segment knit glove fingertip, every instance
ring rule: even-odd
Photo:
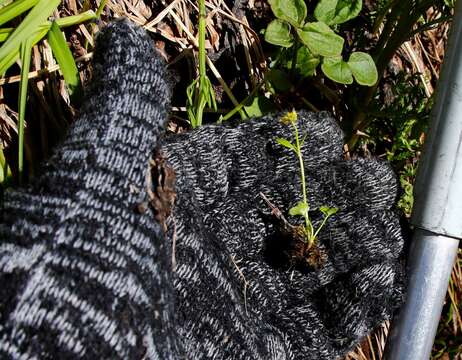
[[[125,19],[121,19],[106,26],[97,36],[93,67],[93,78],[86,94],[79,117],[71,127],[64,143],[59,147],[44,171],[47,175],[46,183],[65,184],[65,188],[117,188],[121,182],[133,184],[139,188],[144,186],[148,160],[159,139],[169,108],[170,88],[165,71],[164,62],[153,47],[153,42],[144,30]],[[79,173],[79,178],[69,178],[65,176],[71,169],[73,173]]]

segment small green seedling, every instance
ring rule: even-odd
[[[338,209],[334,207],[321,206],[319,209],[324,216],[323,220],[319,226],[315,229],[309,215],[310,208],[307,196],[307,189],[304,164],[301,148],[302,148],[307,136],[306,133],[301,140],[297,123],[297,114],[294,110],[281,117],[281,121],[283,124],[293,126],[294,143],[284,138],[276,138],[277,143],[295,153],[299,162],[302,197],[302,200],[300,201],[289,210],[289,215],[294,216],[300,216],[304,218],[304,223],[303,234],[307,244],[306,250],[310,249],[316,244],[316,240],[319,233],[324,226],[329,217],[337,213]]]
[[[202,125],[203,113],[206,106],[208,106],[216,111],[217,109],[214,90],[209,78],[206,73],[206,51],[205,46],[206,24],[206,13],[205,0],[199,0],[199,75],[187,88],[187,113],[192,128],[196,128]]]
[[[342,55],[344,39],[335,32],[338,25],[356,17],[362,9],[362,0],[320,0],[314,11],[314,16],[308,16],[310,20],[306,22],[307,16],[307,7],[304,0],[269,0],[269,4],[276,18],[268,26],[265,32],[265,40],[274,45],[281,47],[281,54],[288,54],[286,64],[293,73],[296,69],[302,76],[315,76],[317,66],[321,63],[321,69],[325,76],[336,82],[344,84],[351,84],[354,78],[359,85],[373,86],[378,81],[378,75],[375,63],[369,54],[362,52],[354,52],[350,54],[348,61],[344,60]]]

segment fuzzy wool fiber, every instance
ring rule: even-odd
[[[300,176],[296,157],[276,143],[275,137],[291,138],[291,128],[280,123],[281,114],[269,115],[236,125],[206,126],[186,133],[162,137],[171,94],[164,66],[145,31],[122,19],[109,25],[98,35],[94,61],[94,77],[79,117],[38,178],[26,188],[7,191],[0,215],[0,359],[337,359],[353,348],[362,338],[391,315],[402,302],[404,277],[402,262],[403,240],[395,208],[397,182],[388,164],[371,159],[343,160],[342,133],[328,113],[298,112],[300,131],[307,136],[303,149],[311,217],[316,225],[321,221],[319,206],[334,206],[340,210],[329,219],[317,238],[328,259],[319,269],[291,265],[284,262],[284,241],[274,217],[259,193],[263,193],[284,213],[300,199]],[[151,209],[141,214],[133,209],[148,198],[145,174],[155,147],[160,148],[166,160],[176,173],[176,199],[165,236]]]

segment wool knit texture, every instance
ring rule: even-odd
[[[318,269],[290,265],[285,260],[285,241],[270,209],[259,194],[264,193],[295,225],[299,220],[287,215],[288,209],[301,199],[299,168],[295,155],[275,142],[276,137],[292,138],[291,128],[280,123],[281,114],[268,115],[236,125],[204,126],[195,131],[160,138],[169,107],[170,92],[163,65],[145,31],[122,19],[107,26],[98,36],[94,62],[94,77],[80,116],[72,126],[67,137],[44,167],[42,175],[26,188],[7,191],[0,217],[0,359],[338,359],[355,346],[366,334],[390,316],[402,302],[404,277],[401,260],[403,240],[394,207],[398,182],[387,164],[371,159],[343,160],[342,133],[328,113],[298,112],[300,133],[308,134],[303,148],[311,217],[316,226],[322,220],[319,206],[334,206],[340,210],[328,220],[318,237],[320,248],[328,255],[325,264]],[[146,199],[146,174],[150,157],[157,146],[176,173],[176,199],[165,236],[151,209],[141,214],[133,210]]]

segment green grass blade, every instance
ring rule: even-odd
[[[6,40],[13,31],[15,29],[11,28],[3,28],[1,29],[0,30],[0,42],[2,42],[6,41]]]
[[[18,117],[19,121],[18,131],[19,137],[18,162],[19,183],[22,183],[24,167],[24,139],[25,117],[26,104],[27,100],[28,79],[28,75],[30,67],[31,58],[32,42],[32,38],[28,38],[22,43],[20,48],[21,60],[21,78],[20,83],[19,106],[19,113]]]
[[[0,184],[2,184],[5,180],[7,176],[7,163],[3,152],[3,148],[0,147]]]
[[[97,10],[96,13],[97,18],[99,18],[102,13],[107,2],[107,0],[102,0],[99,5]]]
[[[0,74],[4,74],[8,68],[7,65],[11,63],[11,59],[14,58],[22,43],[38,30],[39,26],[46,21],[59,4],[61,0],[40,0],[30,11],[21,23],[9,37],[0,49]]]
[[[4,58],[0,60],[0,62],[6,71],[7,69],[13,65],[20,56],[20,49],[18,46],[18,48],[11,52]],[[45,37],[48,32],[48,28],[43,30],[39,30],[34,37],[32,42],[32,46],[36,44],[44,37]],[[0,71],[0,75],[2,74]]]
[[[56,22],[53,22],[48,33],[48,41],[55,57],[60,67],[61,72],[68,87],[70,93],[74,101],[79,101],[81,90],[81,84],[78,69],[72,54],[68,46],[65,38]]]
[[[15,0],[0,0],[0,8],[1,8],[7,5],[13,1]]]
[[[55,20],[60,28],[64,28],[76,25],[91,20],[97,19],[96,15],[93,10],[89,10],[77,15],[69,16],[63,18],[59,18]],[[14,28],[0,28],[0,43],[6,41],[11,34],[14,30]],[[46,33],[47,33],[51,26],[51,22],[47,21],[38,27]]]
[[[0,9],[0,26],[15,18],[21,14],[28,10],[37,4],[39,0],[16,0],[10,4]]]
[[[92,10],[88,10],[80,14],[59,18],[55,20],[57,24],[60,28],[63,28],[75,25],[80,24],[87,21],[97,19],[98,15]]]
[[[4,155],[3,149],[0,145],[0,186],[6,187],[11,183],[12,179],[12,175],[11,170]]]

